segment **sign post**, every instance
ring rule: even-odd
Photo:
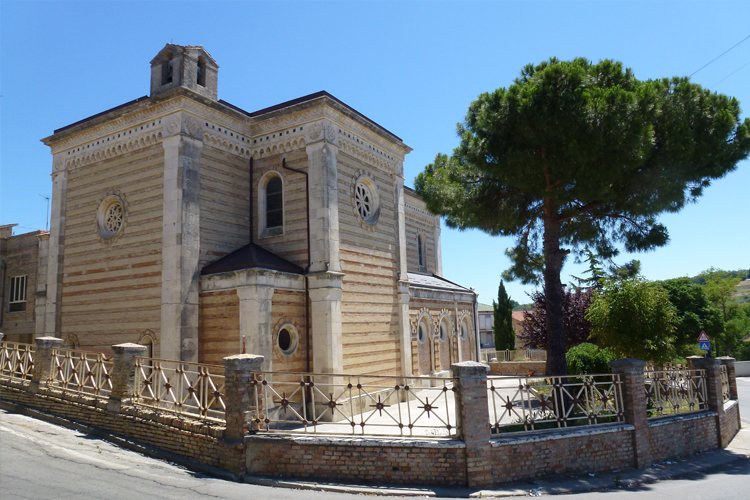
[[[707,351],[707,355],[710,354],[710,340],[706,333],[702,331],[698,338],[699,348],[702,351]]]

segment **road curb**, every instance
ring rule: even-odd
[[[194,472],[234,482],[240,481],[236,475],[222,469],[201,463],[197,461],[159,449],[130,438],[112,433],[108,431],[50,414],[37,409],[16,403],[0,400],[0,409],[27,416],[86,434],[109,442],[126,449],[137,452],[150,457],[174,463]]]

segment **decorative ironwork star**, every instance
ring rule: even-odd
[[[389,407],[392,405],[387,405],[383,402],[381,401],[381,397],[379,394],[377,403],[373,405],[369,405],[370,407],[374,407],[378,412],[379,410],[379,416],[382,416],[382,412],[384,408]]]
[[[424,405],[420,407],[417,408],[422,409],[427,413],[429,419],[430,415],[430,412],[436,409],[438,409],[438,407],[429,404],[429,397],[428,399],[426,396]]]
[[[330,409],[333,417],[335,410],[335,409],[338,405],[334,399],[332,393],[329,393],[329,400],[326,404]]]
[[[286,396],[285,392],[282,392],[282,398],[280,402],[281,405],[284,412],[285,415],[286,413],[286,411],[289,404],[289,402]]]

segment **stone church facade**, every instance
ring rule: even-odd
[[[36,281],[35,333],[62,337],[70,347],[106,351],[117,342],[145,343],[153,357],[219,364],[224,356],[245,352],[265,355],[264,370],[423,375],[446,371],[452,362],[478,358],[476,294],[472,290],[442,278],[439,217],[430,214],[418,196],[404,185],[403,162],[410,149],[400,138],[324,91],[249,113],[217,98],[218,65],[203,47],[167,44],[151,62],[151,91],[148,95],[55,131],[43,141],[53,152],[51,226],[44,243],[45,268]]]

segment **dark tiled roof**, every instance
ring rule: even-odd
[[[258,268],[274,270],[287,273],[300,274],[304,272],[302,268],[272,253],[253,243],[251,243],[231,253],[204,267],[200,274],[204,275],[215,274],[228,272],[245,269]]]
[[[411,285],[428,288],[474,293],[472,290],[452,282],[434,274],[419,273],[413,272],[407,272],[408,280]]]

